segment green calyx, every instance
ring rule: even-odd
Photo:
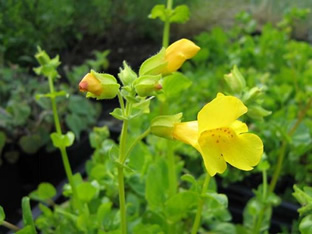
[[[151,123],[151,133],[157,136],[167,138],[172,139],[172,134],[175,124],[180,123],[183,115],[182,113],[179,113],[175,115],[168,115],[158,116],[153,119]]]
[[[162,76],[160,75],[144,75],[135,80],[134,85],[135,90],[138,95],[142,97],[151,96],[155,95],[156,91],[158,91],[162,89],[162,85],[160,83]]]
[[[120,85],[117,82],[116,78],[112,75],[105,73],[98,73],[93,70],[91,70],[90,73],[99,81],[101,86],[102,86],[102,91],[100,95],[96,95],[88,91],[86,97],[96,98],[97,100],[104,99],[111,99],[115,97],[118,93]]]

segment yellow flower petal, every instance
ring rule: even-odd
[[[247,112],[247,107],[243,104],[241,100],[233,96],[225,96],[222,94],[218,94],[216,98],[204,106],[198,114],[198,118],[199,132],[201,133],[207,130],[212,129],[230,126],[234,121],[242,115]]]
[[[196,44],[191,41],[187,39],[181,39],[171,44],[166,50],[165,60],[168,62],[167,69],[167,73],[173,72],[179,69],[187,59],[189,59],[195,56],[200,49]]]
[[[227,162],[233,166],[242,170],[252,170],[254,166],[258,164],[260,160],[263,153],[263,144],[261,139],[257,135],[250,133],[244,133],[235,137],[233,141],[229,144],[223,148],[223,156],[226,162]]]
[[[242,170],[251,170],[254,166],[258,164],[261,158],[263,151],[263,144],[261,140],[257,135],[250,133],[245,133],[237,135],[234,129],[228,128],[216,128],[218,129],[208,130],[201,134],[199,140],[199,144],[202,150],[206,149],[205,150],[204,154],[207,155],[207,161],[211,160],[211,158],[215,158],[222,159],[229,163],[233,166]]]
[[[192,121],[188,122],[184,122],[175,124],[172,135],[174,139],[181,141],[187,144],[189,144],[196,148],[198,144],[197,142],[198,136],[198,122],[196,121]]]
[[[223,157],[222,156],[221,150],[219,147],[215,147],[214,138],[210,137],[207,136],[211,133],[205,132],[203,133],[202,133],[198,141],[200,149],[201,150],[199,150],[203,158],[206,169],[210,176],[214,176],[217,173],[223,173],[226,169],[226,163]]]
[[[246,124],[238,120],[237,120],[233,122],[229,127],[234,130],[236,134],[244,133],[248,132],[248,128]]]

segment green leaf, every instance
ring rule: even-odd
[[[12,115],[11,120],[13,125],[16,126],[20,126],[25,124],[31,113],[31,109],[30,106],[23,102],[18,102],[14,100],[10,100],[12,101],[9,101],[6,111]]]
[[[96,149],[96,148],[100,148],[102,143],[106,140],[109,136],[110,135],[109,130],[107,126],[103,126],[101,127],[94,127],[92,132],[90,133],[89,138],[91,146]]]
[[[153,19],[160,18],[161,21],[165,22],[167,17],[167,14],[165,5],[161,4],[157,4],[159,5],[155,5],[151,11],[151,12],[148,17],[148,18]]]
[[[165,233],[161,228],[159,225],[155,224],[144,224],[140,223],[136,225],[133,229],[133,233],[156,234],[163,234]]]
[[[181,95],[181,93],[190,87],[192,83],[188,78],[181,73],[179,72],[175,72],[170,75],[165,77],[163,80],[163,90],[167,98],[172,98],[178,96],[176,95]]]
[[[234,225],[235,224],[229,223],[221,222],[223,223],[218,223],[213,226],[212,231],[215,234],[237,234],[235,233],[239,234],[236,232],[236,229]],[[240,234],[242,233],[238,233]]]
[[[194,187],[194,190],[197,192],[199,192],[198,184],[195,178],[190,174],[185,174],[181,176],[181,180],[186,181],[190,183],[191,183],[192,187]]]
[[[98,223],[103,223],[103,221],[106,222],[104,221],[108,219],[111,217],[109,217],[112,205],[112,202],[108,201],[109,202],[102,203],[98,208],[96,216]]]
[[[71,146],[73,144],[75,137],[75,135],[71,132],[67,132],[66,135],[60,134],[55,132],[51,134],[50,133],[51,140],[52,138],[53,145],[57,148],[65,148]]]
[[[84,202],[90,202],[96,194],[97,190],[92,184],[88,182],[84,182],[84,183],[78,185],[77,187],[77,191],[79,200],[83,201]]]
[[[190,191],[186,191],[177,194],[173,196],[168,200],[167,200],[165,204],[165,208],[166,214],[169,220],[173,222],[176,222],[185,217],[189,211],[190,212],[197,205],[199,197],[198,193],[197,193]]]
[[[1,157],[2,150],[5,144],[6,138],[6,136],[4,132],[0,131],[0,155]]]
[[[111,115],[115,118],[119,120],[127,120],[128,118],[128,117],[124,115],[121,109],[122,108],[116,108],[109,114]]]
[[[5,219],[5,214],[2,206],[0,206],[0,226],[1,224]]]
[[[34,135],[29,135],[23,136],[20,138],[19,143],[20,147],[24,150],[23,151],[29,154],[33,154],[37,152],[42,145],[43,145],[42,138],[39,134],[32,134]]]
[[[312,214],[309,215],[303,218],[299,225],[299,229],[301,233],[302,234],[308,234],[312,233]]]
[[[173,23],[186,23],[189,19],[190,15],[188,6],[186,5],[178,5],[173,11],[172,15],[170,17],[170,22]]]
[[[56,190],[52,184],[48,183],[44,182],[46,183],[41,183],[38,188],[38,196],[43,200],[45,200],[53,198],[56,194]]]
[[[169,185],[168,178],[168,170],[166,162],[164,159],[160,158],[155,162],[157,163],[150,165],[146,177],[146,185],[145,192],[146,190],[145,196],[149,206],[152,210],[158,210],[163,208],[166,200],[166,193],[168,189]]]
[[[143,114],[147,114],[150,113],[150,107],[149,109],[150,104],[150,100],[154,98],[152,97],[149,98],[145,100],[143,100],[138,103],[133,104],[133,109],[132,107],[131,116],[130,114],[129,119],[132,119],[139,116]]]
[[[87,124],[84,118],[86,117],[82,117],[76,114],[68,114],[65,119],[66,123],[70,130],[72,130],[77,137],[77,139],[79,139],[81,131],[87,128]]]
[[[26,225],[28,226],[24,226],[23,228],[16,232],[16,234],[33,234],[37,232],[33,232],[33,227],[30,225]]]
[[[35,227],[34,221],[33,220],[29,197],[23,197],[22,201],[22,205],[23,219],[24,226],[30,226],[29,231],[24,233],[35,234],[37,233]]]
[[[165,59],[165,55],[166,51],[165,48],[162,48],[157,54],[151,57],[144,61],[140,67],[139,72],[139,77],[143,76],[144,75],[157,75],[161,73],[165,69],[167,65],[167,61]]]
[[[105,177],[106,173],[107,173],[106,171],[106,167],[102,164],[98,164],[94,167],[93,167],[90,173],[90,177],[96,179],[96,180],[100,180]]]

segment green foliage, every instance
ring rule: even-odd
[[[56,194],[56,190],[52,184],[48,183],[41,183],[40,185],[39,183],[38,189],[29,194],[29,196],[31,199],[40,201],[49,203],[49,200],[53,198]]]
[[[56,148],[65,149],[67,147],[71,146],[73,144],[75,137],[75,136],[72,132],[68,132],[65,134],[60,134],[55,132],[50,135],[50,136],[52,140],[53,144]]]
[[[151,11],[149,18],[154,19],[158,18],[162,21],[166,23],[167,19],[172,23],[184,23],[188,21],[189,19],[189,10],[188,6],[184,5],[180,5],[173,9],[168,9],[164,6],[166,5],[155,5]]]
[[[29,197],[23,197],[22,202],[23,220],[23,222],[25,227],[23,232],[20,233],[24,233],[35,234],[37,233],[36,230],[32,215],[30,204],[30,200]]]
[[[0,226],[1,224],[5,219],[5,214],[3,209],[1,205],[0,208]]]

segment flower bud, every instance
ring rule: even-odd
[[[250,103],[256,100],[261,96],[262,92],[262,90],[261,89],[257,87],[254,87],[249,90],[249,91],[244,94],[243,98],[243,102],[246,104]]]
[[[270,115],[272,112],[265,109],[259,105],[251,105],[253,106],[248,106],[248,110],[247,114],[250,118],[259,120],[263,120],[263,117]]]
[[[240,93],[246,87],[246,83],[244,78],[238,69],[235,65],[230,74],[224,75],[224,78],[227,84],[233,93]]]
[[[194,57],[200,49],[196,44],[189,40],[185,39],[180,39],[169,46],[167,49],[163,48],[160,52],[146,60],[142,64],[139,71],[139,76],[146,75],[169,74],[179,69],[187,59]]]
[[[160,79],[163,77],[160,75],[144,75],[135,80],[134,85],[135,90],[138,95],[142,97],[151,96],[155,95],[155,92],[160,90],[162,89],[162,85],[160,83]]]
[[[121,81],[123,85],[128,85],[132,84],[133,81],[137,78],[137,74],[131,69],[131,66],[130,68],[124,60],[123,64],[124,68],[122,70],[120,67],[120,73],[119,71],[118,76]]]
[[[93,70],[91,70],[91,72],[86,75],[85,76],[81,81],[79,84],[79,88],[81,92],[87,92],[87,93],[86,97],[90,97],[98,99],[110,99],[114,98],[117,94],[119,90],[120,85],[117,82],[114,76],[107,74],[98,73]]]
[[[196,44],[191,41],[187,39],[180,39],[169,46],[166,50],[165,60],[168,62],[166,70],[164,73],[170,73],[175,71],[179,69],[187,59],[189,59],[193,57],[197,54],[200,49]]]
[[[181,122],[182,114],[183,113],[178,113],[180,114],[172,115],[168,115],[158,116],[153,119],[151,123],[151,133],[157,136],[166,138],[173,139],[173,133],[174,127],[176,124]]]

